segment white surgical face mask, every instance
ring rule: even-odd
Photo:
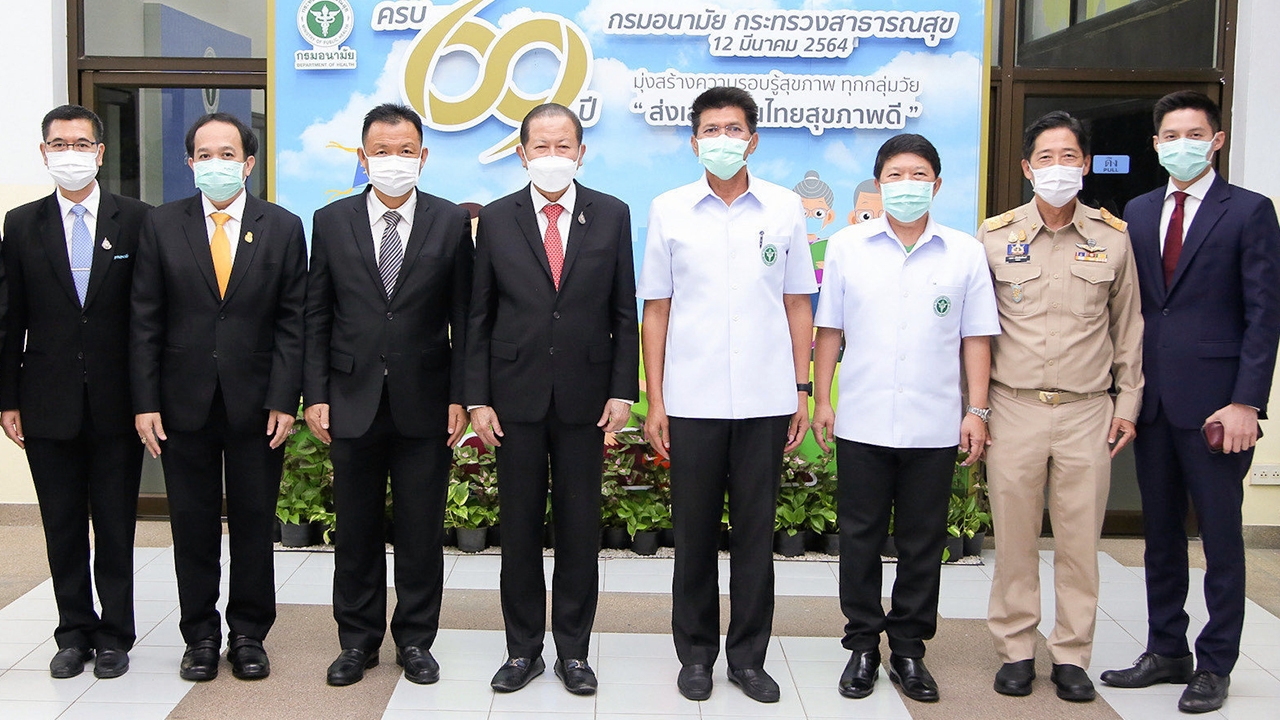
[[[420,172],[420,157],[390,156],[374,156],[366,158],[368,176],[372,185],[384,194],[391,197],[400,197],[407,194],[417,186]]]
[[[1060,208],[1066,205],[1074,199],[1083,187],[1083,167],[1075,167],[1055,164],[1047,167],[1032,169],[1034,191],[1040,198],[1053,207]]]
[[[76,192],[86,187],[95,179],[98,172],[97,152],[80,152],[72,150],[67,150],[59,152],[47,152],[47,170],[59,187],[70,192]]]
[[[533,185],[540,190],[551,193],[555,193],[565,190],[573,180],[579,165],[576,159],[558,156],[543,156],[527,160],[527,171]]]

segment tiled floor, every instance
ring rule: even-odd
[[[419,686],[400,680],[383,715],[387,720],[497,720],[531,718],[624,720],[655,717],[756,718],[852,718],[910,720],[908,710],[882,673],[880,691],[853,706],[830,687],[847,659],[847,653],[830,638],[774,637],[766,667],[782,686],[782,701],[774,705],[756,705],[738,692],[725,692],[723,664],[717,669],[717,690],[707,702],[691,703],[680,698],[672,681],[677,664],[669,635],[596,634],[589,659],[604,678],[630,678],[625,682],[604,682],[595,698],[567,695],[549,671],[517,695],[497,695],[474,677],[485,677],[505,655],[501,632],[443,630],[433,651],[447,658],[439,685]],[[57,619],[49,580],[0,610],[0,718],[135,719],[164,718],[192,687],[173,671],[182,641],[177,629],[177,603],[172,548],[136,549],[136,606],[139,640],[131,655],[131,672],[119,679],[97,682],[89,671],[74,679],[53,681],[46,666],[55,649],[51,636]],[[1280,619],[1249,601],[1241,659],[1232,677],[1231,695],[1223,711],[1205,717],[1234,720],[1274,719],[1280,698]],[[1102,668],[1126,666],[1142,651],[1146,628],[1142,569],[1126,568],[1104,553],[1100,555],[1102,586],[1093,667],[1094,680]],[[275,555],[278,599],[281,603],[330,604],[333,555],[320,552],[279,552]],[[984,618],[994,559],[989,551],[982,566],[950,566],[943,569],[940,615],[947,618]],[[600,561],[600,588],[607,592],[668,593],[671,587],[671,559],[620,558]],[[835,562],[777,562],[778,595],[835,597],[837,591]],[[1180,686],[1161,686],[1144,690],[1117,691],[1098,684],[1101,695],[1127,720],[1169,717]],[[496,589],[499,566],[498,556],[447,556],[446,589]],[[1041,567],[1045,634],[1050,630],[1053,614],[1051,552],[1044,552]],[[1203,571],[1193,570],[1190,606],[1193,634],[1206,621],[1202,593]],[[894,565],[885,565],[885,594],[894,579]],[[727,579],[728,567],[721,567],[721,580]],[[547,666],[555,659],[548,648]]]

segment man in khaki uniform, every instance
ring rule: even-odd
[[[1046,483],[1055,539],[1054,574],[1057,622],[1047,642],[1053,665],[1051,677],[1062,700],[1093,701],[1096,691],[1085,671],[1090,661],[1098,592],[1097,546],[1109,491],[1111,458],[1133,439],[1142,390],[1141,357],[1142,327],[1135,267],[1125,223],[1105,211],[1083,205],[1075,200],[1089,167],[1088,138],[1080,122],[1064,112],[1053,112],[1033,123],[1024,136],[1023,172],[1037,191],[1032,202],[984,222],[978,232],[993,273],[1003,334],[992,339],[990,439],[988,474],[998,557],[989,608],[989,625],[1003,665],[995,679],[995,691],[1008,695],[1028,695],[1034,678],[1034,646],[1040,611],[1038,538],[1041,532]]]

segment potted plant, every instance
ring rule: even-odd
[[[809,487],[804,485],[791,485],[780,488],[775,518],[775,551],[785,557],[795,557],[803,554],[805,550],[805,541],[804,530],[809,526],[809,498],[811,491]]]
[[[445,526],[456,530],[458,549],[466,552],[478,552],[484,549],[488,528],[497,521],[495,455],[473,435],[463,439],[455,449],[445,509]]]
[[[618,515],[626,524],[626,531],[631,539],[631,549],[639,555],[654,555],[658,547],[657,529],[662,522],[670,523],[670,509],[661,499],[654,489],[627,491],[619,498]]]
[[[969,467],[964,467],[958,464],[953,478],[952,493],[948,519],[949,527],[957,531],[952,537],[959,537],[962,542],[962,555],[977,555],[981,553],[986,531],[992,525],[983,464],[979,463]],[[964,460],[963,454],[958,461]]]
[[[280,488],[277,500],[276,513],[281,526],[281,544],[287,547],[301,547],[311,545],[321,540],[328,542],[334,523],[332,484],[333,472],[328,446],[314,436],[302,418],[301,411],[286,442]]]
[[[810,529],[815,535],[814,549],[829,555],[839,556],[839,532],[837,506],[837,476],[825,456],[812,461],[817,481],[810,494]]]
[[[897,558],[897,553],[894,533],[895,531],[895,512],[892,506],[890,512],[885,539],[880,552],[883,557]]]

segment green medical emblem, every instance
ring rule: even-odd
[[[773,266],[776,262],[778,258],[778,252],[776,246],[772,244],[766,244],[761,251],[761,256],[763,263],[767,266]]]
[[[939,317],[945,317],[951,308],[951,302],[949,298],[945,296],[938,296],[935,300],[933,306],[935,314]]]
[[[334,34],[346,24],[346,19],[341,8],[331,2],[319,2],[313,5],[307,20],[308,29],[318,37],[323,38],[329,38],[332,30]]]

